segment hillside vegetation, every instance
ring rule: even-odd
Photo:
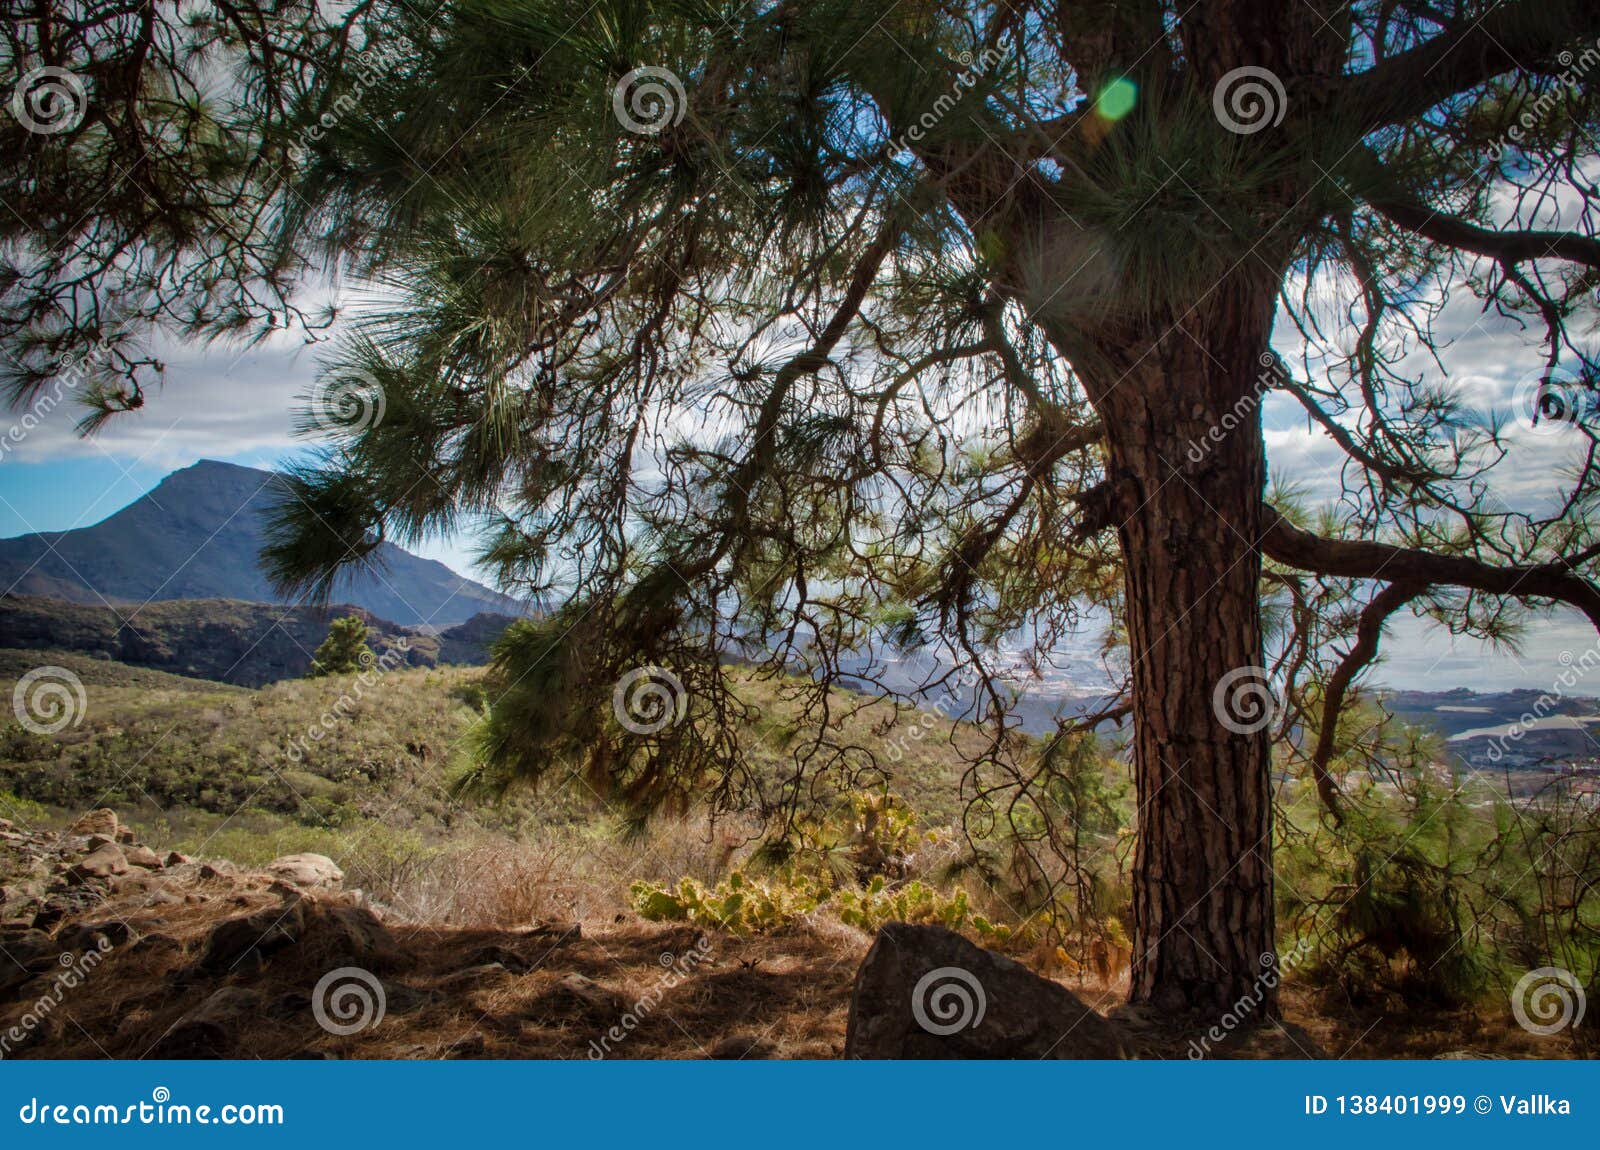
[[[589,893],[597,899],[627,901],[629,883],[646,874],[669,882],[691,873],[713,880],[754,841],[760,828],[753,818],[730,817],[714,828],[702,821],[664,822],[643,839],[617,838],[623,815],[575,771],[560,785],[490,803],[454,799],[449,786],[465,760],[467,736],[483,705],[482,670],[462,667],[416,668],[280,682],[252,691],[59,652],[0,651],[0,691],[9,694],[18,675],[48,660],[81,678],[87,702],[79,722],[53,736],[32,733],[13,720],[0,725],[0,792],[65,818],[95,806],[112,806],[149,838],[184,850],[253,864],[292,849],[328,852],[383,899],[420,899],[407,880],[484,847],[534,843],[581,860],[600,850],[619,861]],[[948,740],[976,745],[978,736],[940,719],[943,735],[910,741],[880,782],[919,814],[919,827],[945,831],[956,821],[962,760]],[[763,717],[749,727],[754,760],[778,778],[794,728],[779,685],[745,680],[744,695]],[[877,726],[899,711],[881,700],[845,721],[846,734],[861,741],[881,739]]]
[[[836,712],[840,741],[879,752],[848,788],[814,790],[783,837],[751,811],[633,823],[575,762],[555,784],[490,803],[453,794],[486,696],[481,668],[401,668],[242,689],[61,652],[47,658],[82,681],[85,705],[77,722],[50,736],[32,733],[10,718],[0,727],[0,816],[30,828],[62,827],[89,808],[113,806],[145,843],[251,867],[285,854],[310,850],[335,858],[352,885],[405,922],[496,929],[556,919],[627,932],[626,923],[686,924],[747,942],[803,928],[819,1002],[837,1003],[843,989],[822,976],[830,947],[856,959],[871,931],[890,919],[943,923],[1111,1001],[1125,988],[1132,810],[1122,762],[1084,741],[1056,769],[1053,849],[1025,809],[1009,823],[971,818],[982,733],[938,716],[843,691]],[[1389,772],[1342,779],[1353,804],[1344,827],[1325,823],[1311,786],[1279,783],[1280,945],[1300,1014],[1353,1041],[1374,1020],[1387,1019],[1406,1050],[1510,1042],[1504,991],[1537,956],[1554,954],[1593,983],[1598,906],[1580,880],[1600,861],[1600,817],[1559,786],[1514,807],[1486,780],[1442,776],[1425,741],[1401,731],[1388,746]],[[759,772],[781,783],[804,727],[790,697],[793,685],[730,671],[749,718],[743,735]],[[0,693],[47,657],[38,651],[0,651]],[[1571,1030],[1540,1049],[1545,1054],[1582,1052],[1585,1033]],[[0,895],[5,918],[29,914],[28,893]],[[794,946],[762,944],[759,954],[793,957]],[[635,950],[650,933],[628,935]]]
[[[124,608],[18,595],[0,595],[0,648],[69,651],[169,673],[245,686],[256,686],[304,675],[333,618],[355,615],[367,623],[370,647],[404,665],[481,664],[487,660],[489,646],[511,620],[509,616],[484,614],[453,627],[432,631],[405,628],[356,606],[286,606],[229,599],[156,602]]]

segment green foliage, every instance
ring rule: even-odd
[[[631,887],[636,906],[645,918],[718,923],[738,932],[770,930],[823,907],[848,924],[870,932],[890,921],[936,923],[993,942],[1008,941],[1012,931],[973,911],[967,891],[957,888],[947,893],[919,879],[904,879],[919,838],[919,818],[905,803],[887,790],[849,792],[832,804],[829,811],[801,821],[791,839],[767,840],[754,856],[769,872],[758,879],[738,870],[710,889],[689,877],[672,886],[642,881]]]
[[[828,883],[843,879],[865,882],[877,875],[904,876],[921,835],[922,819],[898,796],[883,787],[873,791],[851,790],[801,817],[785,834],[765,840],[758,849],[756,859],[774,867],[789,867]]]
[[[353,673],[373,664],[376,656],[367,644],[368,629],[364,620],[357,616],[345,616],[334,621],[326,638],[314,654],[306,677],[312,678]]]
[[[836,892],[834,898],[836,910],[841,921],[870,932],[891,921],[936,924],[955,931],[970,931],[986,944],[1004,943],[1012,937],[1012,927],[995,923],[970,909],[968,892],[958,887],[948,895],[917,879],[898,887],[891,887],[881,874],[859,889],[846,888]]]
[[[947,894],[917,879],[893,888],[881,874],[862,886],[833,889],[816,879],[788,869],[775,875],[757,879],[737,870],[710,887],[692,878],[682,878],[675,886],[639,880],[630,887],[636,911],[650,921],[686,921],[744,934],[772,931],[823,908],[843,922],[871,933],[890,921],[937,924],[952,930],[970,932],[987,944],[1006,943],[1012,936],[1012,929],[973,912],[966,892],[958,888]]]
[[[51,655],[76,672],[83,667],[89,702],[81,723],[49,738],[33,735],[14,723],[0,724],[0,788],[57,809],[112,805],[127,817],[149,817],[152,809],[226,816],[246,806],[311,827],[347,827],[385,816],[402,826],[445,827],[461,815],[442,790],[450,753],[465,737],[473,718],[452,693],[482,673],[466,669],[396,669],[356,688],[349,678],[290,679],[256,691],[164,675],[103,660]],[[513,803],[502,811],[479,811],[475,817],[493,825],[516,817],[522,806]],[[564,820],[582,807],[568,797],[550,807],[553,819]]]
[[[1315,950],[1310,970],[1356,1000],[1392,993],[1417,1004],[1458,1005],[1479,996],[1492,984],[1495,961],[1492,941],[1501,900],[1485,896],[1491,860],[1507,845],[1485,812],[1492,809],[1492,791],[1482,783],[1437,776],[1429,741],[1390,719],[1365,733],[1369,751],[1385,764],[1387,776],[1346,787],[1346,813],[1340,825],[1325,821],[1310,795],[1294,810],[1278,853],[1280,915],[1292,935],[1308,939]]]
[[[642,917],[652,921],[678,920],[712,926],[738,934],[761,933],[775,929],[815,910],[828,893],[811,880],[790,874],[786,880],[753,879],[737,870],[710,888],[687,876],[672,887],[639,880],[630,887],[636,909]]]
[[[43,825],[50,821],[50,814],[45,806],[32,800],[20,797],[4,789],[0,789],[0,818],[5,818],[25,826]]]

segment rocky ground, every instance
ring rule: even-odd
[[[887,927],[878,940],[824,919],[750,938],[642,922],[624,914],[604,923],[531,922],[511,929],[474,929],[410,922],[347,887],[337,865],[319,854],[288,855],[255,870],[158,851],[136,842],[112,810],[96,810],[61,834],[0,825],[0,1057],[109,1058],[830,1058],[844,1055],[914,1057],[1189,1057],[1191,1039],[1209,1020],[1172,1020],[1119,1006],[1120,988],[1051,982],[936,927]],[[1222,1057],[1390,1057],[1572,1056],[1576,1049],[1557,1048],[1476,1014],[1419,1017],[1330,1013],[1307,989],[1288,986],[1282,1021],[1231,1032],[1208,1053]],[[973,973],[989,991],[982,1024],[934,1042],[908,1009],[921,973],[955,965]]]
[[[319,855],[288,856],[257,870],[157,853],[135,842],[109,810],[93,812],[63,835],[24,831],[0,819],[0,873],[11,875],[0,892],[0,1055],[53,1057],[746,1057],[832,1057],[841,1053],[852,971],[867,947],[863,936],[845,940],[809,930],[750,940],[627,921],[591,938],[577,923],[531,923],[513,930],[461,929],[404,922],[344,885],[337,867]]]

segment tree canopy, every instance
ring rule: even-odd
[[[1511,642],[1523,612],[1564,602],[1600,625],[1595,526],[1596,99],[1600,9],[1581,0],[1236,0],[1032,3],[469,0],[431,10],[379,0],[325,12],[254,3],[49,5],[9,29],[12,61],[67,69],[83,83],[82,118],[46,135],[6,124],[0,197],[32,206],[5,222],[4,333],[15,342],[13,393],[24,400],[73,357],[99,347],[92,418],[142,402],[140,330],[252,337],[293,322],[318,331],[317,277],[367,284],[369,301],[346,317],[308,419],[329,443],[321,463],[296,473],[269,558],[285,587],[315,593],[376,545],[488,522],[483,557],[505,585],[556,606],[503,641],[475,784],[491,789],[570,770],[639,808],[752,805],[781,825],[813,789],[873,771],[872,749],[836,739],[837,683],[906,691],[891,671],[905,651],[928,653],[922,698],[950,689],[993,733],[970,778],[973,818],[999,820],[1049,801],[1058,757],[1016,739],[1001,657],[1048,664],[1073,630],[1102,617],[1125,690],[1102,714],[1063,724],[1056,743],[1131,713],[1142,817],[1135,994],[1200,1001],[1237,987],[1271,943],[1269,745],[1275,737],[1340,818],[1335,759],[1364,753],[1336,722],[1395,612],[1416,611],[1457,632]],[[798,679],[814,727],[789,748],[794,770],[779,793],[761,793],[735,738],[727,661]],[[1271,483],[1261,407],[1289,401],[1337,453],[1338,493],[1322,507]],[[1463,310],[1526,332],[1526,384],[1492,405],[1444,365]],[[642,668],[655,680],[654,709],[640,722],[619,684]],[[1265,901],[1257,925],[1224,946],[1228,908]],[[1532,457],[1549,475],[1533,499],[1505,480]]]
[[[347,616],[334,620],[327,636],[314,654],[306,676],[312,678],[353,673],[374,663],[376,657],[367,644],[368,631],[365,621],[358,616]]]

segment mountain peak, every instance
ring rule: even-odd
[[[151,491],[95,525],[48,536],[33,535],[0,541],[0,591],[47,596],[88,603],[208,598],[283,603],[259,566],[267,512],[281,491],[279,473],[211,459],[204,459],[167,475]],[[525,612],[524,604],[454,572],[446,566],[384,542],[368,567],[346,571],[334,582],[333,601],[357,605],[404,626],[453,626],[483,612],[517,615]]]

